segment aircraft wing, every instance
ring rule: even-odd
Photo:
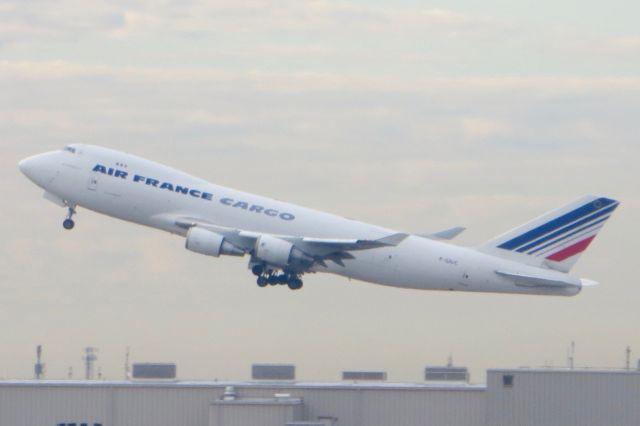
[[[281,237],[284,239],[294,243],[303,247],[307,247],[312,251],[344,251],[363,250],[388,246],[396,246],[409,236],[405,233],[395,233],[382,238],[373,240],[357,239],[331,239],[300,237]]]
[[[284,235],[272,235],[278,238],[291,243],[296,247],[315,259],[317,263],[326,266],[323,261],[330,260],[343,266],[342,259],[350,259],[354,257],[347,252],[399,245],[409,234],[404,233],[396,233],[377,239],[343,239],[303,237]],[[196,226],[215,232],[223,236],[232,244],[249,252],[253,250],[256,242],[262,234],[257,232],[241,230],[219,226],[201,219],[187,218],[177,218],[175,222],[178,226],[186,229]]]

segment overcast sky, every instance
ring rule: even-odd
[[[564,366],[569,343],[574,339],[578,366],[622,367],[627,344],[640,356],[637,263],[640,132],[640,3],[625,1],[306,1],[88,1],[4,0],[0,4],[0,189],[3,193],[0,252],[0,378],[31,378],[36,344],[43,344],[48,378],[65,378],[69,367],[81,378],[83,347],[90,345],[100,348],[98,364],[107,378],[122,379],[125,348],[130,345],[133,361],[175,361],[181,378],[247,379],[252,362],[295,362],[301,380],[338,380],[343,369],[388,370],[390,380],[419,381],[426,364],[442,364],[451,353],[456,363],[470,366],[474,382],[483,382],[486,367]],[[174,166],[213,182],[409,232],[428,232],[459,225],[469,228],[455,243],[473,246],[581,195],[592,193],[618,198],[623,203],[572,272],[602,283],[573,298],[430,292],[383,287],[323,274],[306,276],[303,291],[257,287],[244,258],[210,258],[186,251],[180,238],[80,210],[72,233],[61,229],[65,211],[41,198],[41,191],[18,172],[17,162],[28,155],[59,148],[70,142],[99,144],[127,151]]]

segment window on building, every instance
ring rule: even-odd
[[[510,374],[506,374],[502,376],[503,387],[513,387],[514,381],[514,376]]]

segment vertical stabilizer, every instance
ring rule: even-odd
[[[494,239],[480,246],[477,250],[496,256],[505,258],[534,266],[552,269],[568,273],[580,256],[587,248],[615,209],[620,205],[618,201],[605,197],[585,196],[569,204],[545,214]]]

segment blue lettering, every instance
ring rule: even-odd
[[[220,199],[220,201],[221,203],[226,205],[231,206],[234,200],[230,198],[224,198]]]
[[[106,174],[106,167],[102,165],[98,164],[93,168],[94,173],[95,172],[99,172],[105,174]]]
[[[204,199],[208,200],[212,200],[213,195],[209,193],[205,192],[203,192],[201,198]]]
[[[179,185],[177,185],[175,189],[175,192],[179,192],[183,194],[188,194],[189,190],[189,188],[187,187],[183,187]]]
[[[147,184],[145,185],[150,185],[156,187],[161,182],[159,181],[151,178],[147,178],[145,182]]]
[[[289,213],[282,213],[278,216],[282,219],[285,220],[290,221],[295,219],[295,216]]]
[[[261,213],[264,208],[264,207],[257,205],[252,205],[249,210],[250,211],[254,211],[258,213]]]
[[[127,177],[128,173],[120,170],[116,170],[115,175],[115,177],[120,177],[124,179]]]
[[[194,189],[191,189],[189,192],[190,195],[196,197],[200,197],[201,193],[202,192]]]
[[[107,174],[111,176],[113,176],[115,170],[113,168],[109,168]]]
[[[136,182],[145,181],[145,177],[135,174],[133,179],[135,183]]]
[[[248,208],[248,204],[245,202],[238,201],[232,206],[235,207],[241,208],[247,210]]]
[[[267,209],[263,212],[267,215],[270,216],[277,216],[279,211],[271,209]]]
[[[173,185],[170,183],[165,182],[160,185],[160,189],[166,189],[172,191],[174,190]]]

